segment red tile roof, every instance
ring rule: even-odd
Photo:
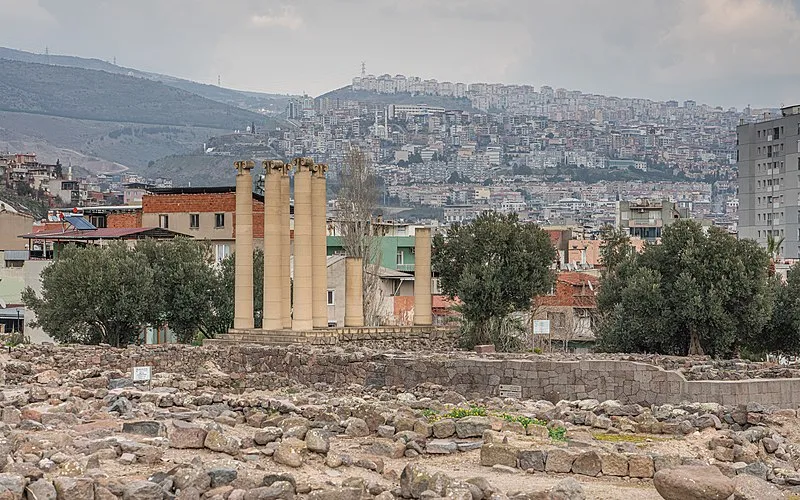
[[[557,277],[557,281],[576,286],[588,285],[589,283],[596,288],[599,283],[599,278],[591,274],[578,272],[560,272]]]

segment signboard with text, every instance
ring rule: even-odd
[[[141,367],[133,367],[132,378],[134,382],[149,381],[151,380],[152,372],[152,367],[148,366],[143,366]]]
[[[533,320],[533,333],[539,335],[550,335],[550,320]]]

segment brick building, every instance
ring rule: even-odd
[[[235,187],[180,187],[176,188],[154,188],[142,197],[142,206],[141,225],[148,227],[159,227],[172,230],[210,243],[216,259],[221,260],[233,251],[235,240]],[[264,209],[264,197],[253,192],[253,229],[254,245],[263,249]]]
[[[595,293],[598,287],[599,279],[591,274],[578,272],[561,272],[557,276],[555,285],[551,294],[537,297],[534,318],[550,321],[550,338],[554,341],[560,341],[567,345],[575,345],[593,343],[595,339],[593,319],[597,307]]]

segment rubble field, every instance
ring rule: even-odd
[[[196,499],[233,500],[308,499],[329,500],[456,499],[460,500],[699,499],[763,500],[800,497],[800,423],[796,409],[751,404],[730,406],[704,402],[645,406],[592,399],[554,401],[492,397],[467,397],[450,388],[424,382],[413,387],[390,387],[351,383],[301,382],[285,376],[259,374],[260,387],[242,383],[242,376],[209,359],[192,371],[160,365],[149,381],[133,382],[131,371],[97,361],[100,348],[28,346],[1,355],[2,385],[0,395],[0,500],[22,499],[107,500]],[[685,360],[685,366],[699,366],[696,361]],[[681,362],[672,358],[671,370]]]

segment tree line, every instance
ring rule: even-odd
[[[169,241],[141,240],[131,247],[124,242],[114,242],[106,246],[85,246],[67,245],[56,260],[40,274],[42,289],[40,295],[28,286],[23,292],[22,301],[37,314],[35,326],[39,326],[56,341],[63,343],[106,344],[123,346],[140,341],[144,326],[167,327],[174,332],[179,342],[188,342],[226,332],[233,325],[234,309],[234,263],[232,254],[216,265],[207,243],[180,237]],[[263,252],[256,250],[254,257],[254,298],[256,319],[260,322],[263,299]]]
[[[648,244],[637,254],[625,233],[609,228],[604,231],[601,259],[604,268],[596,295],[597,307],[593,319],[597,350],[678,355],[701,354],[723,357],[772,353],[800,354],[800,264],[791,267],[785,281],[774,274],[775,240],[770,252],[751,240],[740,240],[719,227],[706,228],[690,220],[679,220],[664,229],[660,244]],[[121,241],[107,246],[66,247],[55,262],[41,273],[42,293],[27,288],[22,299],[37,315],[36,323],[58,342],[124,345],[138,341],[143,326],[168,326],[182,343],[225,332],[232,326],[234,313],[234,272],[232,255],[216,265],[206,243],[185,238],[166,241],[143,240],[130,247]],[[432,262],[443,293],[458,300],[459,330],[464,348],[489,342],[507,351],[523,347],[527,329],[520,319],[531,312],[536,298],[554,290],[558,257],[547,232],[534,224],[520,221],[516,215],[485,212],[469,223],[452,225],[447,234],[434,236]],[[257,250],[254,257],[254,297],[256,325],[260,326],[263,284],[263,253]]]
[[[794,354],[800,352],[800,268],[797,264],[789,270],[786,282],[774,273],[774,264],[778,249],[768,251],[749,239],[738,239],[720,227],[705,228],[695,221],[682,220],[664,228],[661,244],[648,244],[641,253],[634,252],[624,232],[606,229],[601,255],[605,267],[597,296],[597,324],[598,348],[609,351],[642,352],[681,355],[707,354],[718,357],[780,353]]]

